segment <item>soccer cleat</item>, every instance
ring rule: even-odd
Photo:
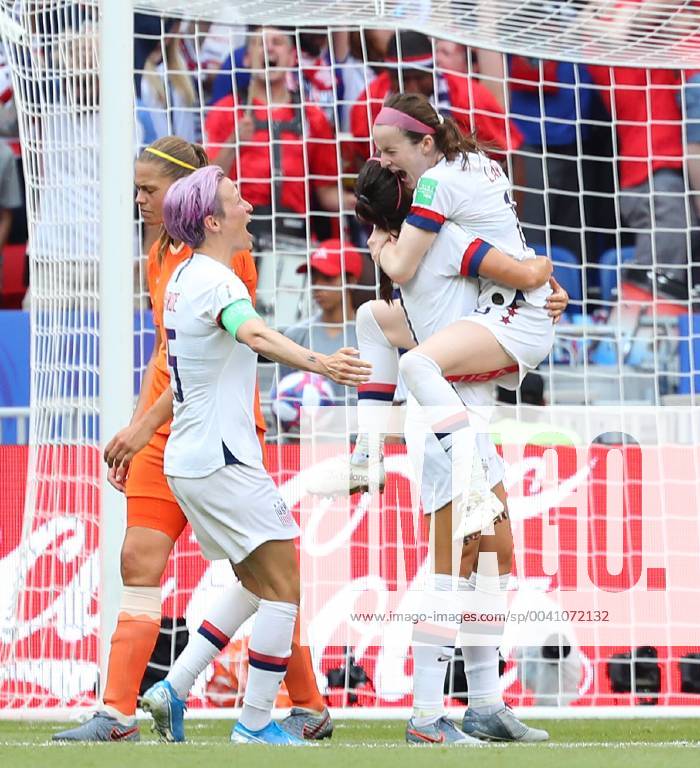
[[[477,746],[481,744],[480,740],[463,733],[451,720],[444,716],[428,726],[417,726],[412,717],[408,722],[405,735],[406,742],[410,744],[423,745],[468,746]]]
[[[248,729],[239,722],[234,727],[231,733],[230,740],[232,743],[243,744],[264,744],[286,746],[310,746],[310,744],[302,739],[282,728],[276,722],[271,721],[268,725],[257,731],[252,731]]]
[[[496,741],[530,743],[543,742],[549,740],[549,735],[547,731],[530,727],[517,719],[510,708],[505,707],[496,713],[489,715],[481,715],[468,708],[465,713],[462,724],[462,728],[464,732],[478,739],[485,741]]]
[[[130,741],[140,741],[139,729],[134,718],[129,724],[125,725],[105,712],[97,712],[89,720],[74,728],[52,735],[52,741],[91,742]]]
[[[461,516],[460,523],[454,536],[455,540],[465,538],[473,534],[487,529],[503,512],[503,506],[499,499],[495,496],[489,487],[485,471],[481,459],[475,456],[472,465],[472,469],[467,499],[459,502],[459,509]]]
[[[144,694],[141,701],[141,707],[143,711],[151,714],[153,721],[153,730],[157,732],[161,740],[167,742],[185,742],[184,727],[184,713],[187,704],[179,698],[168,681],[163,680],[150,687]]]
[[[382,492],[385,486],[385,473],[383,455],[373,462],[367,461],[353,461],[346,455],[336,457],[323,463],[313,470],[306,483],[306,492],[312,495],[323,496],[330,496],[368,491],[371,484]]]
[[[333,732],[333,724],[327,707],[320,713],[308,709],[297,707],[293,707],[288,715],[281,723],[281,727],[289,733],[299,738],[310,740],[322,740],[331,737]]]

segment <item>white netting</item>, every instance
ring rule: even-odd
[[[138,10],[157,11],[189,19],[196,18],[216,23],[243,24],[341,25],[351,19],[354,24],[392,28],[399,26],[419,28],[427,34],[505,52],[558,60],[654,66],[690,66],[700,62],[700,49],[697,35],[698,9],[695,0],[483,0],[409,0],[316,2],[276,0],[224,4],[211,0],[195,0],[181,3],[168,0],[136,0],[135,5]]]
[[[6,591],[8,615],[4,616],[3,674],[4,703],[25,701],[38,689],[42,703],[89,697],[95,683],[98,552],[99,486],[98,442],[99,216],[99,112],[95,23],[97,3],[86,3],[80,16],[71,4],[53,3],[50,11],[35,9],[22,15],[16,3],[2,3],[2,30],[11,70],[20,124],[31,248],[32,402],[28,478],[22,539],[5,560],[21,586],[19,601],[13,605],[14,590]]]
[[[137,9],[163,12],[136,20],[134,73],[138,146],[171,132],[202,143],[235,176],[256,210],[259,310],[271,324],[316,347],[354,343],[351,305],[374,294],[374,272],[365,250],[366,233],[351,216],[353,176],[372,149],[368,128],[387,91],[396,87],[423,89],[493,148],[513,177],[521,220],[532,245],[551,255],[572,300],[551,360],[542,370],[548,402],[572,405],[635,401],[655,405],[697,393],[700,321],[693,303],[695,249],[698,124],[695,66],[699,67],[696,4],[547,2],[266,3],[136,2]],[[32,314],[32,436],[24,529],[19,546],[2,555],[9,572],[20,571],[20,602],[8,601],[3,616],[1,706],[50,706],[93,701],[97,666],[98,598],[97,348],[99,152],[94,3],[2,1],[0,21],[19,111],[30,226]],[[270,364],[260,365],[260,388],[270,431],[272,469],[293,504],[299,456],[293,437],[300,404],[346,398],[309,380],[287,379]],[[362,662],[380,692],[367,683],[350,692],[351,671],[342,647],[315,648],[320,679],[338,669],[331,702],[346,705],[352,692],[362,704],[385,706],[408,703],[402,658],[387,671],[387,659],[371,647]],[[229,575],[206,566],[188,532],[181,539],[165,575],[164,615],[197,624],[207,600]],[[304,272],[318,243],[331,238],[361,250],[361,270],[350,269],[316,302]],[[134,369],[142,374],[153,342],[145,275],[145,247],[155,233],[140,229],[123,237],[137,241]],[[604,666],[611,649],[583,648],[583,703],[634,703],[611,690]],[[691,649],[663,646],[664,703],[688,703],[680,688],[679,659]],[[292,33],[289,61],[283,59],[286,36],[265,46],[243,23],[310,23]],[[361,523],[353,533],[353,578],[360,578],[374,556]],[[521,529],[516,534],[525,576],[541,542],[540,533]],[[535,682],[518,682],[514,663],[506,674],[514,702],[531,703]],[[563,671],[541,685],[563,702],[577,697]],[[384,506],[407,516],[411,508],[405,481],[401,479]],[[393,25],[417,27],[437,37],[427,42],[402,36],[392,44]],[[228,704],[238,674],[223,660],[223,687],[215,691]],[[645,266],[626,275],[622,268],[636,247],[648,256]],[[537,656],[521,675],[540,675]],[[395,533],[388,521],[386,549],[392,553]],[[418,567],[421,549],[414,541],[411,567]],[[645,177],[653,179],[657,196],[642,188]],[[327,317],[302,325],[325,305]],[[639,154],[642,133],[653,146]],[[367,88],[371,99],[357,102]]]

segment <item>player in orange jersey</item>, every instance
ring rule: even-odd
[[[78,727],[54,735],[54,740],[91,741],[138,740],[139,732],[134,715],[140,683],[159,634],[161,614],[161,579],[173,548],[187,521],[169,488],[163,472],[163,455],[170,428],[168,423],[157,430],[146,447],[133,458],[127,478],[121,478],[113,467],[109,474],[109,482],[127,496],[127,528],[121,554],[122,593],[117,626],[112,638],[107,678],[102,705],[92,718]],[[175,136],[169,136],[157,140],[142,152],[135,165],[136,200],[145,224],[162,226],[162,205],[166,192],[175,181],[208,164],[208,158],[203,148]],[[156,342],[142,381],[141,389],[131,423],[135,423],[170,385],[162,327],[164,290],[176,266],[192,254],[185,244],[173,242],[163,228],[160,237],[149,250],[147,265],[147,277],[156,334]],[[297,625],[285,682],[294,706],[285,726],[300,736],[320,739],[331,735],[332,725],[325,703],[317,687],[308,648],[300,645]],[[228,613],[228,590],[212,608],[195,637],[206,645],[196,657],[202,668],[190,670],[196,677],[229,641],[226,623]],[[258,275],[249,251],[234,253],[232,268],[245,285],[254,302]],[[265,423],[256,390],[255,412],[257,432],[264,450]]]

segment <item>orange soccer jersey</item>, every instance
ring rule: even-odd
[[[163,455],[170,428],[169,422],[159,429],[146,448],[135,456],[132,462],[126,484],[126,494],[129,501],[127,508],[127,527],[141,526],[163,531],[175,541],[186,524],[185,518],[169,488],[163,472]],[[147,265],[147,280],[152,306],[157,348],[154,359],[153,372],[148,391],[143,393],[145,409],[149,408],[170,385],[166,346],[162,329],[164,291],[176,267],[191,255],[191,249],[182,243],[178,249],[169,246],[161,262],[158,256],[158,241],[149,250]],[[231,267],[246,286],[254,303],[257,284],[257,275],[253,259],[249,251],[241,251],[233,255]],[[257,432],[263,448],[263,459],[265,459],[264,442],[265,423],[260,404],[257,386],[254,406]]]

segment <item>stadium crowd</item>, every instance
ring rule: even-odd
[[[258,301],[262,317],[281,329],[319,318],[311,304],[303,264],[326,242],[340,238],[361,252],[360,265],[345,270],[345,291],[338,323],[322,321],[326,333],[352,334],[353,311],[374,295],[375,270],[366,248],[368,230],[355,220],[352,187],[356,174],[371,151],[370,126],[386,97],[399,91],[425,94],[504,164],[513,183],[518,213],[529,246],[554,259],[555,274],[572,299],[566,317],[575,324],[606,323],[616,307],[619,275],[642,292],[634,296],[675,300],[681,314],[697,296],[700,193],[700,72],[596,66],[507,56],[429,37],[419,32],[319,30],[232,28],[135,15],[135,88],[138,149],[170,133],[204,145],[211,159],[240,184],[242,193],[253,205],[254,257],[259,274]],[[16,114],[8,68],[0,50],[0,287],[0,307],[11,308],[28,304],[27,230]],[[158,231],[145,226],[142,252],[146,254]],[[564,351],[555,361],[571,362],[572,355]],[[613,362],[601,349],[596,362]]]

